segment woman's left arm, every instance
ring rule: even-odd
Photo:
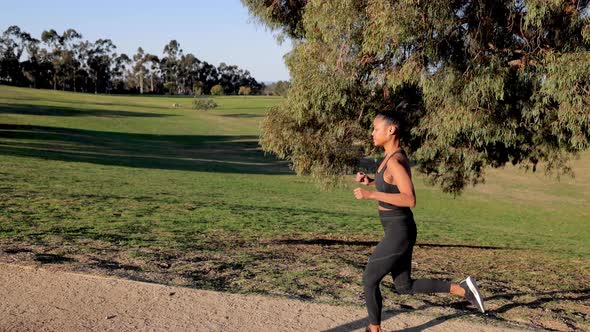
[[[400,193],[386,193],[374,191],[370,191],[362,188],[356,188],[354,192],[356,199],[371,199],[384,202],[401,207],[413,207],[416,205],[416,201],[414,189],[412,181],[408,171],[406,169],[397,159],[390,159],[387,164],[387,169],[392,175],[395,180]]]

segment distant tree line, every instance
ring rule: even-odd
[[[162,56],[147,53],[140,46],[135,54],[131,56],[116,53],[117,46],[109,39],[98,39],[93,43],[83,39],[82,35],[72,28],[60,34],[53,29],[44,31],[38,40],[16,26],[11,26],[0,35],[0,84],[27,87],[71,91],[102,93],[177,94],[187,95],[198,94],[266,94],[283,95],[284,83],[280,84],[280,92],[269,91],[262,82],[257,82],[248,71],[222,62],[218,67],[199,59],[191,53],[185,54],[176,40],[172,40],[164,47]]]
[[[278,80],[280,81],[274,82],[266,86],[265,87],[263,92],[265,95],[286,96],[288,91],[290,87],[290,83],[288,81],[284,81]]]

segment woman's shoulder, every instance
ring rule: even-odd
[[[399,167],[406,168],[409,164],[409,160],[405,154],[406,153],[400,153],[391,157],[387,162],[387,167],[390,168],[395,168]]]
[[[392,156],[392,157],[388,159],[388,164],[391,163],[407,163],[408,161],[408,159],[405,153],[405,152],[402,151],[401,153],[397,153]]]

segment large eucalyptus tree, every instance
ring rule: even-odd
[[[466,185],[483,181],[485,169],[511,163],[534,169],[540,162],[548,171],[568,172],[568,158],[590,147],[590,12],[588,0],[520,0],[516,1],[480,0],[429,1],[421,0],[291,0],[287,1],[241,0],[255,18],[293,40],[294,48],[286,58],[293,84],[285,101],[270,112],[264,123],[261,142],[264,149],[290,160],[298,173],[311,173],[325,183],[356,168],[360,159],[370,151],[369,130],[372,117],[378,111],[395,111],[402,118],[406,148],[428,178],[448,192],[460,192]]]

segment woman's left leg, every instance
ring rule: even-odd
[[[400,294],[427,293],[450,293],[451,289],[452,283],[448,281],[435,279],[411,279],[411,261],[413,248],[409,248],[405,255],[401,259],[399,264],[392,273],[396,290]]]
[[[416,239],[416,227],[412,220],[412,225],[408,228],[410,229],[409,240],[410,242],[409,247],[400,259],[392,272],[392,276],[394,280],[394,284],[397,292],[400,294],[425,293],[449,293],[451,290],[452,283],[444,280],[430,279],[411,279],[411,265],[413,250]]]

